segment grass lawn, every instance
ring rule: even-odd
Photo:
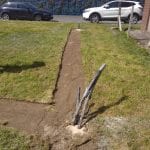
[[[105,132],[104,136],[108,136],[108,139],[115,139],[115,145],[111,146],[115,149],[123,149],[124,143],[118,143],[122,141],[126,142],[127,146],[132,149],[147,149],[147,145],[150,145],[150,127],[149,123],[150,119],[150,111],[149,107],[150,93],[150,59],[148,54],[145,49],[139,47],[133,39],[127,38],[125,33],[111,30],[110,26],[106,26],[98,24],[82,24],[83,32],[82,30],[81,45],[81,49],[83,57],[83,61],[84,69],[88,83],[91,79],[101,64],[106,63],[107,66],[97,84],[93,94],[91,102],[95,103],[92,111],[97,111],[98,116],[96,120],[98,124],[102,127],[103,122],[104,124]],[[120,134],[125,133],[121,130],[119,135],[116,140],[115,135],[113,138],[113,133],[108,131],[108,128],[106,128],[106,123],[108,123],[108,118],[115,118],[120,117],[128,121],[125,132],[126,138],[125,140]],[[109,123],[113,123],[113,120],[109,119]]]
[[[7,128],[3,126],[0,126],[0,150],[48,150],[50,146],[50,140],[48,139],[43,140],[43,139],[36,135],[32,135],[28,136],[12,128]]]
[[[18,21],[0,21],[0,32],[0,97],[14,98],[20,100],[24,100],[46,103],[50,102],[55,85],[59,67],[62,51],[72,24],[55,23],[45,22],[40,22]]]
[[[29,146],[26,138],[22,135],[16,131],[12,129],[7,129],[3,127],[0,127],[0,149],[3,150],[17,150],[15,149],[23,150],[27,150]]]

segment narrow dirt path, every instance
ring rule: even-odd
[[[77,31],[73,29],[69,36],[69,39],[65,48],[62,61],[62,66],[59,77],[57,85],[57,90],[54,97],[55,105],[53,106],[42,104],[31,103],[27,102],[13,101],[4,99],[0,99],[0,122],[8,121],[6,122],[8,122],[7,126],[16,128],[21,131],[24,131],[25,133],[34,134],[36,133],[41,134],[45,136],[54,134],[54,129],[59,135],[58,131],[58,127],[59,128],[66,125],[70,120],[73,112],[74,111],[75,101],[78,86],[83,87],[84,81],[84,75],[82,69],[82,64],[80,50],[80,32]]]
[[[57,119],[59,119],[58,123],[60,124],[60,121],[64,121],[64,119],[72,119],[69,117],[72,117],[72,111],[74,110],[75,106],[77,91],[77,89],[79,86],[83,88],[84,80],[84,75],[82,69],[82,64],[80,50],[80,32],[73,30],[70,35],[69,39],[64,52],[64,56],[62,62],[62,68],[60,73],[60,77],[57,86],[57,91],[55,94],[55,98],[54,98],[56,105],[57,115]]]

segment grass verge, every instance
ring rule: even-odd
[[[21,150],[26,150],[28,149],[28,145],[27,140],[24,136],[20,134],[16,131],[12,129],[8,129],[3,127],[0,127],[0,149],[3,150],[9,149],[10,150],[20,149]]]
[[[147,144],[150,143],[148,134],[144,134],[146,130],[149,134],[148,126],[150,118],[150,110],[148,106],[150,97],[149,90],[150,92],[150,62],[149,55],[145,49],[139,47],[135,41],[130,38],[128,40],[124,32],[121,33],[117,31],[112,31],[110,27],[102,25],[92,24],[82,24],[83,32],[82,30],[81,44],[81,48],[84,68],[87,80],[88,83],[93,76],[95,72],[99,67],[102,63],[106,63],[107,67],[104,71],[97,84],[93,94],[91,102],[95,104],[93,108],[93,112],[91,116],[94,118],[98,115],[97,119],[97,123],[101,124],[100,117],[118,117],[122,117],[128,120],[133,121],[133,127],[127,126],[128,133],[125,141],[131,144],[126,144],[127,147],[138,147],[137,145],[141,144],[141,147],[147,148]],[[119,137],[116,141],[120,142],[123,137]],[[105,124],[109,119],[104,119]],[[113,121],[109,120],[113,125]],[[121,129],[120,134],[123,132]],[[122,146],[117,149],[123,148]],[[104,127],[106,129],[106,123]],[[130,129],[134,128],[134,130]],[[108,136],[112,136],[112,134]],[[142,143],[142,139],[144,139]],[[147,142],[145,145],[145,141]],[[143,122],[144,124],[140,123]],[[108,127],[107,132],[108,134]]]
[[[7,128],[3,126],[0,126],[0,150],[47,150],[51,149],[51,145],[50,142],[51,142],[49,138],[45,139],[44,139],[37,135],[28,135],[28,136],[12,128]]]
[[[45,103],[49,103],[52,96],[52,93],[54,89],[57,76],[63,48],[67,39],[68,34],[73,24],[54,23],[46,22],[40,22],[18,21],[11,21],[5,22],[1,21],[0,36],[0,97],[10,98],[14,98],[20,100],[26,100]]]

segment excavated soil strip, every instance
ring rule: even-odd
[[[73,111],[74,111],[75,101],[78,86],[83,87],[84,79],[84,75],[82,69],[82,64],[80,50],[80,32],[76,31],[77,30],[72,30],[69,36],[68,42],[67,42],[63,56],[61,69],[57,85],[57,90],[54,97],[55,105],[53,106],[49,105],[32,103],[15,101],[8,100],[2,99],[0,101],[0,122],[4,122],[6,121],[8,122],[7,126],[9,127],[13,127],[17,129],[26,133],[33,134],[37,133],[45,136],[53,134],[57,132],[58,132],[58,128],[66,126],[70,121]]]

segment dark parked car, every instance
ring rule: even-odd
[[[27,20],[33,20],[37,21],[44,20],[48,20],[46,21],[53,19],[53,18],[52,14],[48,11],[44,10],[41,10],[36,7],[30,3],[18,2],[6,2],[8,3],[4,3],[0,8],[0,18],[2,18],[4,20],[14,19]]]

